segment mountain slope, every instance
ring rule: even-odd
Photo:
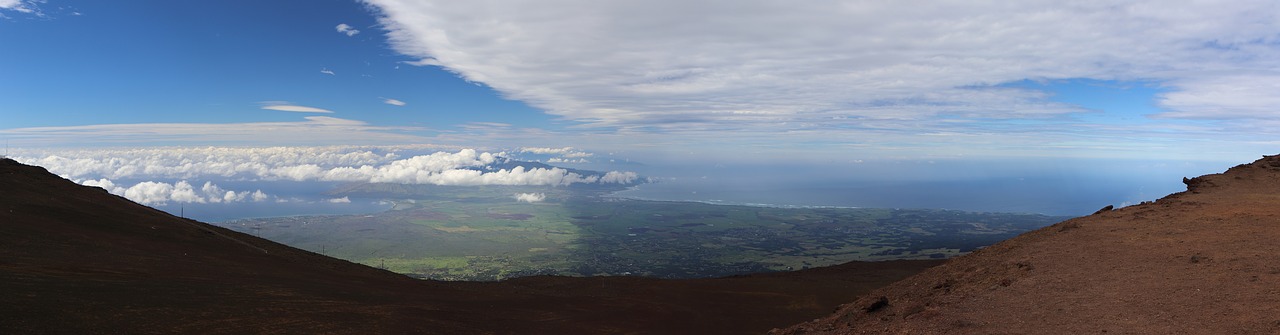
[[[446,324],[395,324],[384,321],[396,318],[389,305],[402,301],[402,292],[430,288],[430,283],[419,282],[391,273],[310,253],[209,225],[181,219],[110,194],[100,189],[76,185],[42,170],[0,160],[0,253],[5,256],[0,261],[0,309],[0,329],[41,331],[108,332],[119,330],[170,332],[201,332],[216,329],[230,333],[242,326],[269,331],[268,325],[295,332],[328,332],[337,328],[362,327],[384,331],[462,328]],[[341,312],[343,323],[309,321]]]
[[[774,332],[778,334],[848,334],[871,333],[916,334],[1047,334],[1117,333],[1150,334],[1200,333],[1227,334],[1280,333],[1280,243],[1280,168],[1280,156],[1269,156],[1250,164],[1240,165],[1222,173],[1185,180],[1189,189],[1154,202],[1106,211],[1043,228],[955,259],[869,294],[841,308],[834,315]]]
[[[755,333],[820,316],[858,295],[940,263],[935,261],[856,263],[805,271],[713,279],[676,281],[626,277],[583,278],[533,277],[494,283],[459,283],[423,281],[289,247],[266,240],[174,216],[129,201],[96,188],[78,185],[37,168],[0,158],[0,334],[57,333],[307,333],[563,334],[568,333],[603,333],[726,334]]]

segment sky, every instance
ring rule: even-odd
[[[0,0],[0,137],[9,149],[54,152],[58,150],[217,147],[237,148],[365,146],[384,148],[423,146],[494,153],[535,153],[520,148],[569,148],[578,155],[546,158],[567,161],[813,166],[884,163],[858,172],[892,174],[894,162],[1024,164],[1024,170],[1063,161],[1101,175],[1116,170],[1099,167],[1123,160],[1127,175],[1139,175],[1151,166],[1193,166],[1169,174],[1207,173],[1274,153],[1280,139],[1280,3],[1273,1],[880,1],[789,1],[381,0],[178,1]]]

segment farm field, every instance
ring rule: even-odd
[[[942,210],[835,208],[783,208],[619,199],[607,196],[607,190],[585,188],[481,187],[414,186],[369,184],[338,191],[342,194],[383,198],[396,203],[390,211],[365,215],[305,216],[228,221],[221,225],[308,250],[425,279],[482,281],[534,275],[594,276],[599,275],[632,275],[665,278],[701,278],[826,266],[857,260],[926,259],[949,258],[1067,218],[1031,214],[982,213]],[[534,202],[517,201],[515,194],[538,194],[543,200]]]

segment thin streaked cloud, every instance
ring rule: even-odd
[[[305,106],[285,104],[281,104],[272,102],[263,103],[262,109],[291,112],[308,113],[333,113],[333,111],[320,108]]]

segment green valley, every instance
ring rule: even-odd
[[[699,278],[825,266],[857,260],[948,258],[1066,218],[1031,214],[979,213],[943,210],[834,208],[783,208],[621,199],[607,196],[612,189],[585,187],[534,187],[500,186],[466,187],[363,184],[340,190],[336,194],[389,199],[396,205],[386,212],[364,215],[308,216],[240,220],[221,223],[227,227],[259,235],[288,245],[421,278],[445,280],[492,280],[531,275],[634,275],[667,278]],[[517,201],[516,194],[537,195],[538,202]]]

